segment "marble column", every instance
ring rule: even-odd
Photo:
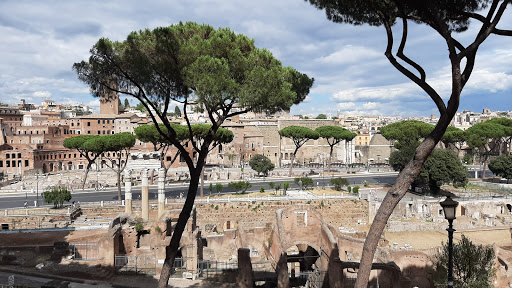
[[[165,169],[161,167],[158,171],[158,219],[164,214],[165,210]]]
[[[132,194],[131,189],[132,191],[131,178],[131,170],[127,169],[125,171],[125,178],[124,176],[125,184],[125,213],[130,214],[132,214]]]
[[[148,173],[148,169],[144,169],[142,172],[142,209],[141,207],[142,213],[142,217],[143,221],[148,221],[149,219],[149,192]]]

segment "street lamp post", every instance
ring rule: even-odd
[[[447,229],[448,233],[449,242],[448,243],[448,287],[453,288],[453,234],[456,230],[453,227],[453,222],[456,218],[456,209],[459,203],[455,201],[448,196],[444,201],[440,202],[444,212],[445,219],[447,219],[449,223],[449,228]]]

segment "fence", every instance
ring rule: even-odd
[[[141,274],[152,275],[156,274],[156,257],[153,255],[136,255],[132,256],[126,255],[115,255],[115,264],[116,270],[120,273],[130,273]]]
[[[340,195],[317,195],[310,193],[306,193],[298,195],[288,196],[289,195],[281,196],[271,196],[269,195],[265,197],[249,197],[249,195],[246,197],[233,197],[229,196],[226,198],[212,198],[208,197],[205,199],[197,199],[196,197],[195,203],[218,203],[241,202],[251,202],[274,201],[301,200],[330,199],[358,199],[358,196],[351,196],[345,195],[347,192],[343,193],[340,193]],[[166,200],[166,204],[183,204],[186,200],[185,198],[181,199],[167,198]]]
[[[91,261],[99,260],[99,244],[96,242],[72,242],[71,241],[70,246],[74,260]]]

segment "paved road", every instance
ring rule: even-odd
[[[2,193],[0,197],[0,209],[12,208],[17,207],[22,207],[26,199],[30,206],[34,206],[34,202],[39,197],[39,205],[44,204],[42,196],[35,193],[27,192],[14,192],[12,193]],[[77,190],[72,193],[73,201],[87,202],[110,201],[117,200],[117,188],[109,188],[101,191],[95,191],[90,189],[84,190]],[[381,184],[394,183],[397,173],[360,173],[362,174],[345,175],[341,176],[348,179],[351,185],[361,185],[365,180],[373,184]],[[271,190],[268,183],[272,182],[279,184],[283,187],[282,183],[288,181],[290,184],[290,189],[295,189],[299,188],[295,184],[293,178],[275,178],[271,179],[267,178],[265,179],[251,179],[252,187],[247,191],[260,191],[260,187],[264,186],[266,191]],[[172,184],[166,186],[165,193],[166,197],[175,198],[179,197],[180,193],[187,194],[188,184]],[[316,188],[330,185],[330,177],[312,176]],[[150,199],[157,199],[157,185],[152,185],[149,190],[149,195]],[[230,181],[221,181],[216,183],[220,183],[224,186],[223,193],[235,193],[231,190],[227,186]],[[137,199],[141,193],[141,187],[137,186],[132,188],[133,198]],[[204,195],[210,194],[209,187],[209,181],[204,184]],[[198,196],[201,190],[198,187]]]

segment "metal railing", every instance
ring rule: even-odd
[[[117,272],[122,273],[131,273],[138,274],[155,275],[156,273],[156,257],[153,255],[115,255],[115,265]]]
[[[95,242],[72,242],[71,241],[70,246],[72,253],[73,259],[75,260],[90,261],[94,261],[99,260],[99,243]]]

